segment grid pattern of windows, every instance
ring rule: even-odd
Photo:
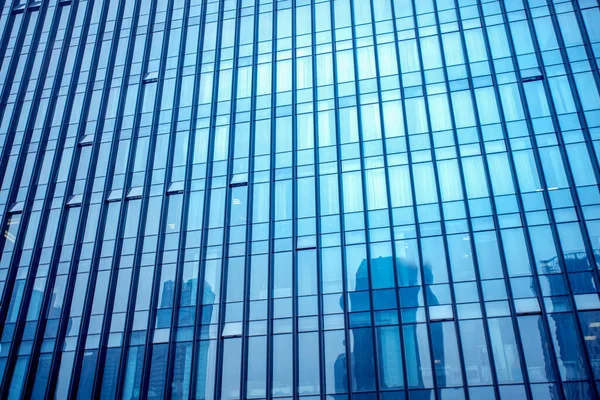
[[[0,0],[0,398],[139,399],[154,398],[323,400],[600,399],[600,7],[596,0]]]

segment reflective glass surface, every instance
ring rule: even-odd
[[[575,400],[600,398],[600,4],[595,0],[0,0],[0,399],[116,399],[443,400],[482,399]]]

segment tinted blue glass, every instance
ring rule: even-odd
[[[594,376],[596,377],[600,376],[600,368],[597,362],[600,358],[600,349],[597,345],[598,341],[597,335],[600,324],[597,324],[599,315],[598,312],[590,311],[592,312],[585,312],[579,313],[579,319],[585,339],[585,344],[588,355],[593,362],[592,363]]]
[[[298,392],[304,395],[309,394],[316,394],[320,392],[319,386],[320,382],[319,356],[319,341],[318,335],[315,331],[314,333],[305,333],[299,334],[298,342],[299,348],[298,375]]]
[[[333,331],[327,331],[324,333],[325,363],[325,379],[326,377],[325,388],[327,394],[344,393],[348,391],[348,381],[346,347],[345,335],[343,330],[337,330]]]
[[[408,386],[412,388],[428,388],[433,386],[433,379],[431,365],[431,360],[428,349],[428,336],[426,326],[422,324],[416,325],[407,325],[403,327],[403,332],[405,344],[405,358],[408,380]]]
[[[370,328],[354,329],[350,331],[351,342],[352,376],[352,390],[357,392],[374,390],[376,386],[375,375],[373,334]]]
[[[552,361],[549,353],[547,337],[544,331],[543,320],[538,316],[523,316],[518,319],[519,323],[519,327],[523,333],[521,336],[524,348],[524,357],[529,373],[529,377],[532,382],[546,382],[555,380],[552,365]]]
[[[103,378],[101,394],[100,397],[103,399],[109,399],[115,397],[116,386],[116,382],[118,370],[118,365],[120,354],[120,348],[112,348],[107,351],[105,366],[105,373]]]
[[[378,352],[381,356],[379,359],[379,387],[382,389],[395,389],[404,387],[403,376],[403,372],[399,331],[397,327],[384,327],[376,329],[377,337],[377,348]]]
[[[598,335],[600,235],[600,165],[599,6],[597,1],[299,0],[29,1],[0,1],[0,390],[0,398],[221,398],[334,400],[502,398],[599,398]]]
[[[553,314],[548,317],[549,326],[556,353],[557,360],[561,378],[566,381],[575,380],[588,379],[587,373],[584,367],[583,359],[584,355],[580,340],[574,331],[572,327],[575,322],[571,314]]]
[[[91,394],[93,388],[94,378],[93,372],[95,369],[95,364],[97,360],[98,350],[88,351],[84,356],[82,367],[82,373],[85,372],[85,374],[82,374],[82,378],[79,383],[79,386],[77,396],[82,399],[89,398]]]
[[[465,366],[466,371],[470,371],[466,374],[468,385],[483,385],[492,383],[492,372],[490,366],[490,360],[488,354],[482,355],[480,350],[486,348],[486,339],[483,324],[481,320],[466,320],[460,322],[460,332],[462,344],[462,348]]]
[[[462,386],[462,380],[461,365],[458,352],[458,346],[453,322],[442,322],[431,324],[431,338],[433,345],[433,352],[437,384],[441,387],[452,386]],[[454,395],[448,394],[449,398]]]

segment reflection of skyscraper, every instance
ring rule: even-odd
[[[168,309],[172,307],[172,304],[175,286],[175,282],[173,280],[169,280],[164,282],[162,292],[161,304],[159,304],[159,309]],[[158,312],[157,315],[156,327],[166,327],[170,326],[171,322],[171,314],[166,312]]]
[[[337,358],[334,364],[335,393],[342,393],[346,392],[348,386],[347,381],[348,377],[347,373],[346,358],[346,353],[340,353]],[[344,340],[344,347],[346,344]]]
[[[186,305],[195,304],[196,299],[191,297],[194,295],[194,290],[197,286],[197,279],[193,278],[183,282],[180,297],[181,295],[181,304]]]
[[[375,390],[375,373],[374,356],[373,327],[368,328],[350,329],[349,333],[351,344],[346,346],[350,361],[351,386],[353,391],[361,392]],[[405,331],[410,333],[409,337],[404,337],[405,343],[412,344],[405,347],[406,355],[406,367],[410,382],[415,386],[424,387],[424,382],[430,380],[429,375],[425,380],[424,375],[431,366],[421,364],[419,340],[424,339],[417,337],[417,330],[413,329]],[[396,258],[396,268],[401,279],[407,286],[419,286],[418,290],[410,291],[412,298],[404,300],[417,305],[419,294],[422,288],[419,284],[421,280],[419,276],[419,267],[400,258]],[[356,292],[352,292],[348,299],[346,312],[352,312],[358,309],[362,310],[363,305],[355,302],[361,297],[352,295],[369,290],[369,265],[366,259],[361,262],[356,274]],[[336,359],[335,368],[336,391],[343,392],[346,386],[346,355],[342,352]],[[438,338],[437,348],[442,348],[435,361],[435,368],[445,368],[443,345],[443,329],[441,324],[432,323],[430,327],[432,337]],[[379,257],[371,260],[371,270],[389,270],[394,271],[393,257]],[[427,299],[429,307],[439,305],[437,298],[430,288],[426,287],[424,295]],[[418,309],[413,307],[407,309],[403,315],[411,321],[416,321]],[[440,387],[446,387],[445,371],[437,371],[437,382]],[[431,282],[433,279],[431,267],[424,265],[425,280]],[[401,368],[403,360],[399,359],[395,364]],[[380,377],[380,383],[385,384],[384,377]],[[381,347],[385,349],[385,343],[380,343]],[[343,296],[339,301],[343,302]]]
[[[349,348],[350,354],[350,368],[352,379],[352,390],[360,392],[373,390],[375,387],[375,377],[373,339],[373,332],[372,328],[366,328],[362,327],[350,329],[350,344]],[[366,308],[363,304],[354,304],[359,302],[364,304],[364,300],[355,300],[359,297],[364,297],[368,298],[369,282],[369,270],[366,258],[361,263],[356,273],[356,292],[352,293],[348,297],[348,311],[353,312],[355,309],[362,310]]]
[[[197,375],[196,398],[200,400],[208,400],[212,398],[212,391],[210,375],[215,373],[214,356],[215,349],[210,340],[201,340],[199,343],[197,367],[198,370]],[[201,325],[199,329],[208,329],[212,320],[213,306],[215,295],[210,285],[206,281],[203,285],[203,292],[201,296],[203,306],[201,312],[201,321],[197,321],[196,324]]]
[[[104,372],[107,398],[187,397],[197,386],[203,399],[254,397],[327,396],[357,391],[354,400],[427,397],[455,398],[481,387],[506,400],[519,390],[537,400],[541,386],[561,389],[585,382],[600,399],[600,332],[600,242],[600,157],[599,0],[465,0],[95,0],[0,0],[0,398],[35,397],[97,397],[104,360],[118,360]],[[550,263],[544,272],[529,271],[532,254]],[[168,380],[158,378],[165,359]],[[202,274],[212,287],[197,281]],[[528,278],[539,292],[531,294]]]
[[[568,293],[567,285],[574,294],[595,292],[595,284],[590,268],[595,268],[597,262],[590,262],[586,252],[564,253],[564,261],[567,277],[562,272],[562,267],[558,256],[545,260],[537,260],[538,265],[542,265],[544,274],[549,274],[544,277],[546,284],[545,292],[540,294],[532,280],[532,293],[543,301],[546,299],[552,302],[563,300]],[[575,335],[575,324],[579,323],[569,314],[552,312],[547,315],[550,339],[559,339],[554,341],[554,350],[558,358],[572,367],[563,369],[564,379],[571,382],[582,378],[579,372],[584,368],[578,343],[578,339]],[[585,335],[588,326],[583,325],[585,343],[588,347],[598,345],[599,342],[594,335]],[[545,364],[546,376],[555,376],[551,360],[547,360]],[[538,321],[538,328],[541,333],[546,331],[542,316]],[[550,340],[546,345],[551,346]],[[599,255],[594,253],[596,259]]]

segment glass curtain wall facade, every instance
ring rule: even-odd
[[[600,391],[600,93],[600,12],[598,0],[0,0],[0,398],[140,399],[152,398],[324,400],[595,399]]]

